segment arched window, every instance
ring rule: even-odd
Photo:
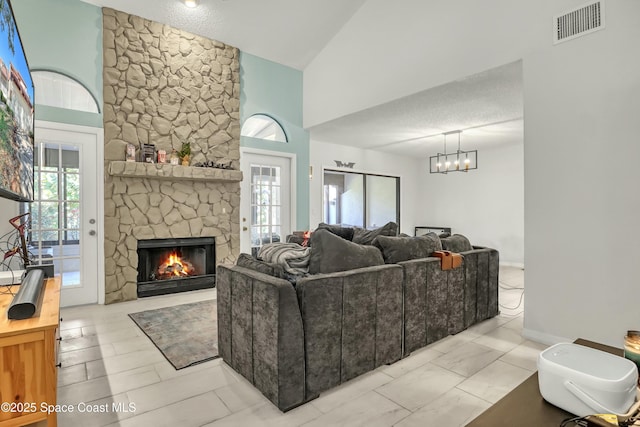
[[[255,114],[245,120],[245,121],[241,129],[241,135],[244,136],[261,139],[286,143],[288,140],[285,132],[281,125],[276,120],[269,116],[264,114]]]
[[[76,80],[63,74],[54,71],[44,70],[35,70],[31,72],[35,90],[35,104],[94,113],[99,113],[100,109],[96,99],[86,87]]]

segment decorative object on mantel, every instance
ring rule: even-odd
[[[232,169],[231,162],[230,160],[226,160],[225,159],[215,162],[214,161],[200,162],[196,163],[192,166],[197,167],[213,168],[220,169],[225,169],[230,170]]]
[[[147,163],[155,163],[155,146],[154,144],[150,144],[142,143],[141,146],[141,161]]]
[[[167,151],[159,149],[157,153],[157,162],[160,164],[165,164],[166,162],[166,152]]]
[[[356,162],[343,162],[338,160],[334,160],[334,163],[335,161],[337,167],[341,167],[354,169],[353,168]]]
[[[444,152],[430,157],[430,173],[437,173],[446,174],[450,172],[467,172],[471,170],[477,169],[477,150],[467,151],[460,150],[460,136],[462,132],[461,129],[449,132],[443,133],[444,139]],[[453,134],[458,134],[458,146],[456,151],[448,153],[446,145],[447,141],[447,136]]]
[[[173,165],[178,165],[180,161],[177,151],[174,148],[170,156],[170,164]]]
[[[125,159],[128,162],[135,162],[136,160],[135,146],[132,144],[128,143],[126,146]]]
[[[184,166],[189,166],[191,151],[191,149],[190,142],[185,142],[184,144],[183,142],[181,149],[178,153],[179,156],[181,161],[181,165]]]

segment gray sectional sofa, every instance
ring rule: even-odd
[[[223,360],[248,380],[281,410],[286,411],[315,398],[322,392],[382,365],[394,363],[415,350],[498,314],[498,252],[492,249],[476,247],[462,253],[464,257],[462,267],[446,271],[440,270],[440,258],[428,257],[328,273],[321,272],[299,279],[294,287],[291,282],[277,276],[277,272],[261,271],[236,265],[219,265],[217,274],[218,348]]]

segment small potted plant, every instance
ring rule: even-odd
[[[179,158],[180,157],[182,167],[183,166],[189,166],[190,161],[190,157],[191,151],[190,142],[184,142],[178,154]]]

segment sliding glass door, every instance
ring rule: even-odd
[[[344,226],[354,226],[371,229],[379,227],[390,221],[400,224],[400,178],[396,177],[326,169],[324,173],[323,194],[323,222],[330,224],[340,224]]]

